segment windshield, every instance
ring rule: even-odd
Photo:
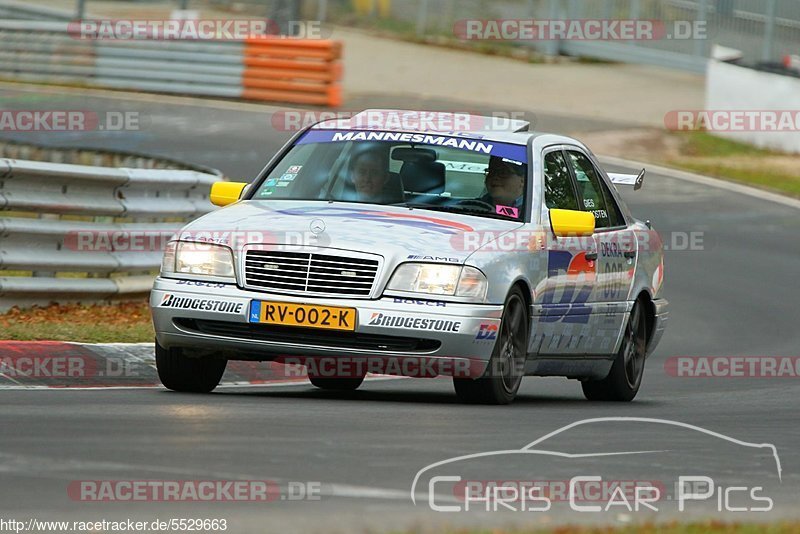
[[[521,220],[527,212],[526,194],[528,180],[526,146],[462,137],[392,132],[311,130],[300,139],[261,183],[250,199],[257,200],[327,200],[402,206],[460,213],[493,218]]]

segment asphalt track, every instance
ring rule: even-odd
[[[321,392],[306,383],[221,388],[211,395],[176,394],[160,389],[41,390],[0,389],[0,518],[83,520],[113,519],[228,518],[230,532],[344,532],[449,525],[551,524],[570,522],[623,522],[713,517],[755,522],[797,516],[800,493],[799,378],[685,378],[670,375],[668,359],[675,356],[798,356],[798,303],[800,299],[800,211],[776,203],[659,174],[650,174],[642,191],[623,193],[636,216],[650,219],[671,247],[666,256],[666,295],[672,304],[669,329],[647,366],[640,396],[630,405],[585,402],[576,381],[528,378],[512,407],[476,407],[457,404],[448,379],[371,381],[352,394]],[[775,503],[771,512],[719,512],[716,496],[681,513],[673,499],[660,502],[659,511],[578,513],[561,501],[545,512],[432,512],[423,493],[414,506],[409,495],[417,471],[446,458],[501,449],[517,449],[572,422],[601,417],[655,418],[686,423],[748,443],[774,444],[781,464],[780,481],[773,453],[681,427],[647,421],[602,421],[571,429],[546,442],[551,450],[581,454],[647,450],[660,452],[638,455],[535,458],[526,467],[510,466],[500,457],[486,457],[447,473],[480,480],[514,479],[565,480],[578,475],[602,474],[605,480],[661,480],[667,488],[680,475],[708,475],[720,486],[762,486]],[[55,144],[87,144],[160,153],[220,168],[231,176],[251,177],[289,134],[271,128],[268,113],[214,103],[210,109],[172,103],[78,97],[65,91],[47,97],[12,89],[0,90],[4,106],[85,109],[133,109],[148,117],[146,129],[118,134],[49,134],[46,140]],[[293,482],[321,482],[320,500],[221,503],[85,502],[73,500],[66,489],[75,480],[272,480],[284,490]],[[602,123],[536,114],[541,129],[572,131],[603,128]],[[444,107],[448,104],[395,99],[393,106]],[[698,250],[679,250],[690,231],[703,240]],[[29,134],[10,134],[18,140]]]

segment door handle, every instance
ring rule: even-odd
[[[588,261],[593,261],[597,260],[598,256],[598,252],[585,252],[585,259]]]
[[[626,251],[623,253],[625,258],[631,259],[635,257],[636,255],[636,251]]]

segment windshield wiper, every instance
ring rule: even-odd
[[[508,221],[519,222],[519,220],[511,218],[510,217],[485,211],[478,209],[466,207],[453,206],[410,203],[400,203],[396,204],[407,207],[410,209],[425,209],[435,211],[440,211],[454,213],[460,213],[473,214],[490,218]]]

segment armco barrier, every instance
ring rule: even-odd
[[[67,21],[71,20],[74,15],[74,10],[55,8],[47,6],[33,5],[28,2],[12,0],[2,0],[0,3],[0,19],[7,19],[44,20]]]
[[[341,43],[337,41],[273,37],[214,41],[112,40],[86,40],[70,34],[68,23],[34,21],[0,20],[0,76],[17,80],[76,84],[123,89],[329,106],[338,108],[342,103],[341,84]]]
[[[112,168],[0,159],[0,311],[13,306],[64,300],[90,300],[145,293],[151,289],[154,273],[160,265],[162,253],[159,246],[131,247],[129,240],[135,235],[168,236],[181,228],[187,221],[212,210],[208,195],[211,183],[221,179],[219,175],[183,170]],[[104,246],[97,246],[98,240],[82,246],[79,236],[124,236],[123,241],[105,240]]]

